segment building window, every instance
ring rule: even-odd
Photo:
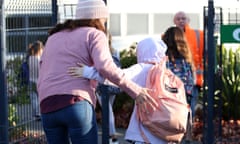
[[[164,32],[169,26],[173,25],[173,14],[167,13],[161,13],[163,14],[158,13],[156,14],[154,14],[154,27],[153,25],[154,29],[154,34],[160,34],[164,33]]]
[[[127,35],[142,35],[150,33],[148,31],[148,25],[149,27],[148,20],[148,14],[127,14]]]
[[[110,14],[109,25],[110,32],[112,36],[120,36],[121,34],[121,15],[119,14]]]

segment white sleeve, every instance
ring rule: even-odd
[[[118,87],[118,86],[111,82],[107,79],[103,78],[96,69],[97,68],[86,66],[84,66],[83,71],[83,77],[85,78],[94,80],[98,81],[98,82],[103,84],[110,85]]]
[[[84,66],[83,73],[83,77],[89,79],[97,80],[100,83],[108,85],[113,85],[117,87],[119,86],[117,86],[108,80],[103,78],[94,67]],[[143,66],[139,64],[135,64],[128,68],[124,69],[122,69],[124,72],[127,78],[128,78],[135,82],[139,82],[139,80],[138,75],[140,75],[138,74],[142,72],[144,73],[148,73],[143,71]],[[144,81],[146,80],[142,78],[143,79],[139,79],[141,80]],[[151,66],[150,64],[149,66]],[[145,82],[144,83],[145,85]]]
[[[106,79],[103,78],[94,67],[84,66],[83,71],[83,76],[84,78],[96,80],[101,83],[105,83],[104,82]]]

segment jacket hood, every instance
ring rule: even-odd
[[[144,63],[148,62],[153,63],[159,63],[161,59],[165,56],[165,51],[166,53],[167,48],[166,44],[162,41],[160,37],[158,38],[154,38],[151,37],[144,39],[140,41],[137,45],[137,62],[140,63]]]

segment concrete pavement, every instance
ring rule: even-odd
[[[124,137],[126,129],[120,128],[116,128],[117,134],[116,134],[118,138],[119,144],[129,144],[128,142],[124,140]],[[98,132],[98,144],[102,144],[102,134],[101,125],[99,125]],[[184,140],[179,144],[202,144],[202,142],[196,141],[188,141]]]
[[[120,128],[116,128],[116,133],[117,131],[116,135],[118,139],[119,143],[120,144],[130,144],[124,140],[125,130],[126,129]],[[101,125],[99,125],[98,128],[98,144],[102,144],[102,132]]]

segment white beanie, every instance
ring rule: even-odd
[[[108,18],[109,16],[108,9],[103,0],[79,0],[76,8],[76,17],[74,18],[79,19],[91,19]]]

